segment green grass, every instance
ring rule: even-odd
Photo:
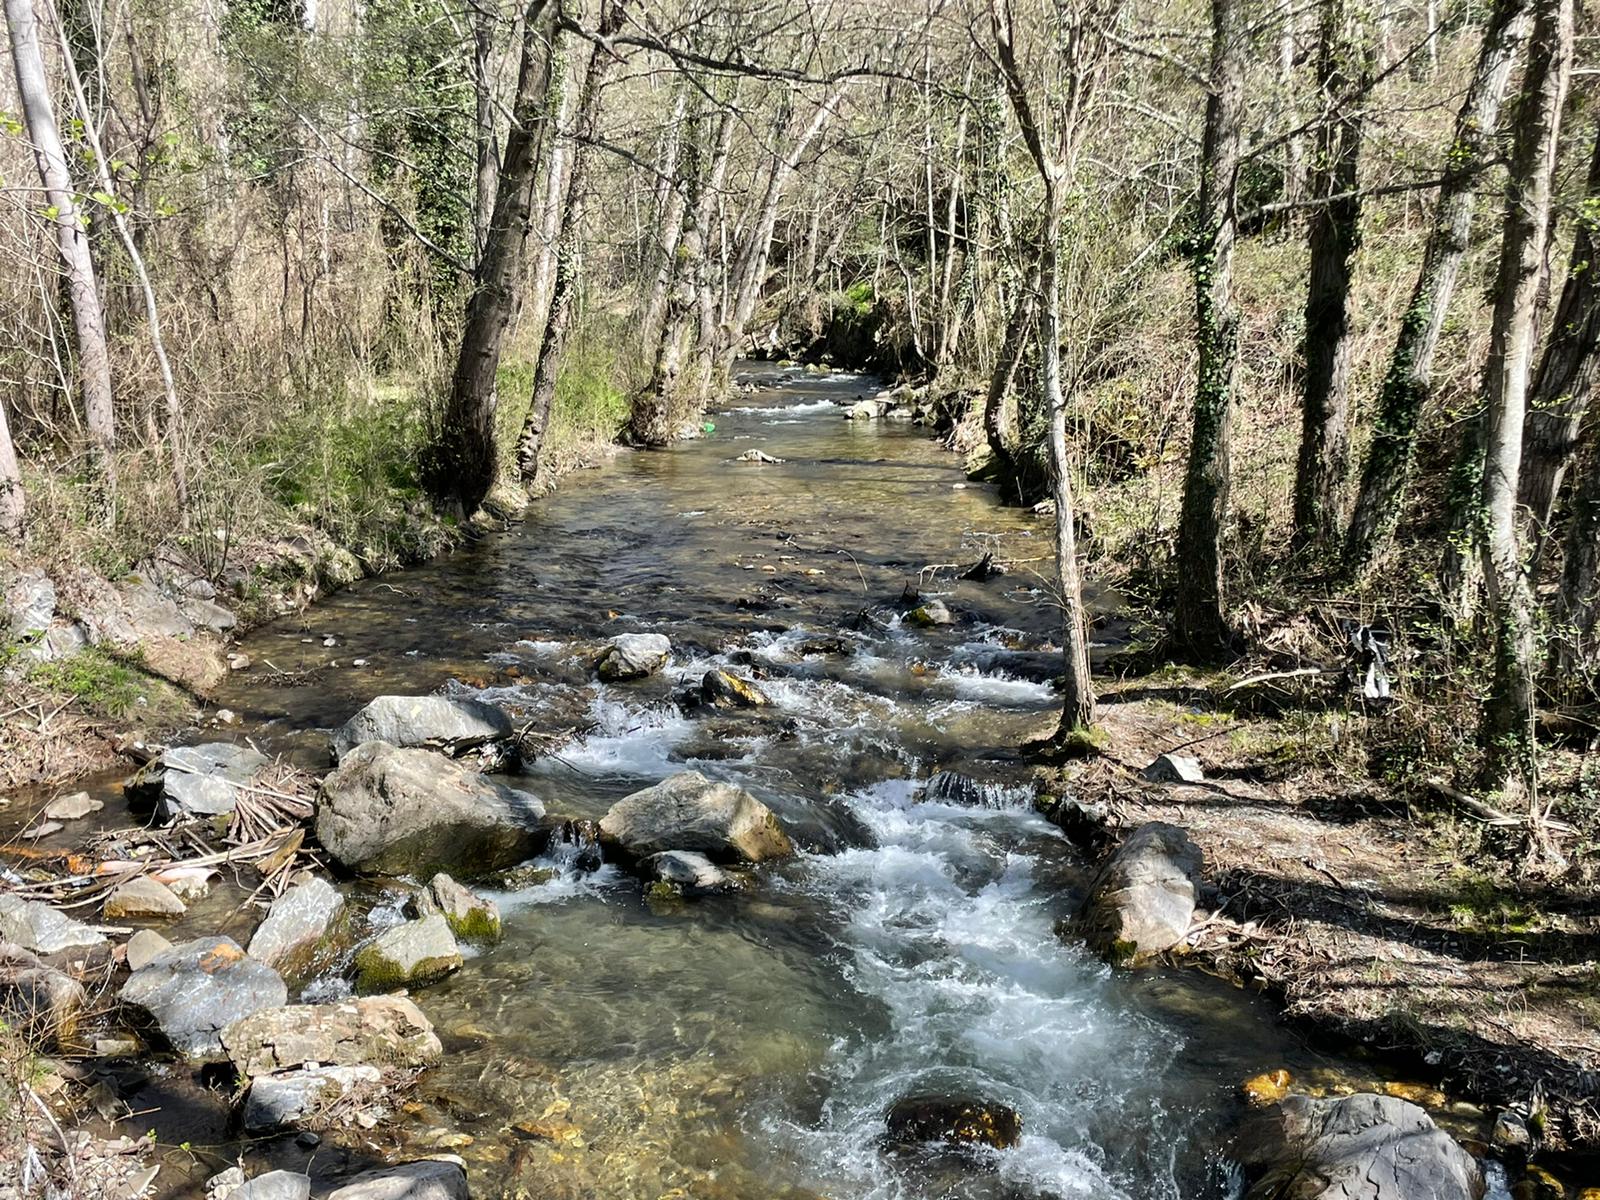
[[[30,670],[28,678],[36,686],[73,699],[92,715],[111,720],[125,721],[138,716],[158,721],[184,708],[182,696],[168,684],[146,673],[130,662],[117,658],[98,648],[90,647],[61,660],[37,664]]]

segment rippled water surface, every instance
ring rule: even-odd
[[[1238,1080],[1283,1064],[1310,1078],[1326,1067],[1241,994],[1186,975],[1113,975],[1057,929],[1080,897],[1087,864],[1034,812],[1018,745],[1051,723],[1055,613],[1045,601],[1049,528],[965,482],[957,461],[906,424],[846,422],[838,405],[873,389],[869,380],[763,369],[706,438],[571,478],[516,528],[427,567],[362,585],[247,640],[255,665],[221,697],[261,742],[324,766],[326,732],[375,694],[448,688],[506,703],[543,731],[573,730],[572,740],[517,780],[558,814],[596,817],[627,792],[688,767],[744,785],[776,810],[806,847],[795,860],[762,869],[739,895],[656,903],[612,867],[587,875],[556,859],[556,877],[524,891],[497,893],[508,935],[450,980],[416,997],[444,1034],[449,1056],[411,1099],[405,1129],[464,1131],[476,1195],[597,1198],[1224,1197],[1232,1185],[1222,1145]],[[881,1150],[884,1111],[899,1095],[964,1092],[1012,1104],[1026,1123],[1021,1147],[978,1164],[900,1160]],[[595,640],[633,629],[666,632],[675,650],[665,675],[640,684],[598,685],[587,669]],[[750,715],[685,711],[673,696],[716,664],[755,678],[774,704]],[[991,783],[982,807],[929,801],[922,785],[939,769],[956,769]],[[896,601],[918,585],[947,601],[958,623],[928,632],[902,624]],[[992,548],[1015,569],[988,583],[954,582],[954,570]],[[736,461],[752,447],[786,461],[773,465]]]

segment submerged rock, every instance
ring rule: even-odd
[[[498,941],[503,930],[498,906],[491,900],[477,895],[443,872],[435,875],[426,888],[414,898],[413,905],[419,916],[442,915],[454,935],[463,940],[481,942]]]
[[[1420,1108],[1408,1102],[1388,1096],[1360,1094],[1326,1100],[1294,1095],[1250,1122],[1240,1135],[1235,1151],[1251,1182],[1247,1200],[1275,1200],[1280,1197],[1311,1200],[1475,1200],[1483,1195],[1485,1183],[1477,1163]]]
[[[321,785],[315,819],[316,834],[321,843],[340,863],[357,871],[388,874],[425,873],[446,869],[459,874],[481,874],[521,862],[539,849],[546,836],[538,828],[545,809],[538,797],[500,785],[439,755],[422,750],[399,748],[371,741],[351,751]]]
[[[752,683],[721,669],[712,669],[703,676],[701,687],[702,695],[708,703],[721,707],[762,707],[770,704],[767,696]]]
[[[109,921],[128,919],[162,918],[169,919],[181,916],[187,911],[185,905],[168,887],[148,876],[140,876],[118,885],[108,894],[101,913]]]
[[[289,977],[306,976],[314,971],[321,952],[328,946],[345,906],[344,896],[322,877],[312,877],[286,891],[273,901],[266,918],[252,936],[248,950],[251,956]]]
[[[411,1070],[435,1065],[442,1059],[442,1047],[431,1023],[411,1000],[396,996],[372,996],[326,1005],[296,1005],[261,1011],[236,1022],[223,1031],[222,1043],[227,1055],[241,1075],[250,1077],[295,1069],[308,1062],[337,1065],[387,1065]]]
[[[12,943],[36,954],[52,955],[66,950],[93,947],[107,942],[104,934],[40,902],[23,900],[15,895],[0,893],[0,941]]]
[[[704,854],[690,851],[668,851],[652,855],[642,861],[639,868],[646,878],[675,887],[688,894],[731,890],[740,883],[736,877],[710,861]]]
[[[123,786],[131,804],[155,808],[158,820],[171,821],[191,816],[208,816],[231,813],[238,803],[238,785],[247,784],[270,762],[266,756],[248,747],[227,743],[213,743],[169,749],[152,761]]]
[[[336,762],[365,742],[380,741],[396,747],[435,749],[454,756],[488,743],[506,740],[515,734],[510,718],[498,707],[477,701],[432,695],[420,696],[385,695],[375,698],[338,729],[331,738],[331,749]]]
[[[383,1071],[373,1064],[316,1066],[253,1078],[244,1102],[243,1127],[247,1133],[264,1133],[303,1123],[316,1117],[331,1105],[363,1087],[377,1089],[383,1079]]]
[[[683,772],[616,802],[600,822],[601,836],[635,860],[672,850],[697,851],[718,862],[757,862],[793,853],[791,840],[772,811],[748,793],[728,783],[714,782],[697,772]]]
[[[78,820],[104,808],[104,803],[93,798],[86,792],[81,791],[54,800],[44,808],[42,815],[47,819],[59,821]]]
[[[1003,1104],[962,1097],[921,1095],[901,1098],[886,1113],[887,1143],[892,1149],[909,1149],[924,1146],[958,1148],[984,1145],[998,1150],[1016,1147],[1021,1137],[1022,1119],[1015,1110]]]
[[[0,1012],[6,1024],[41,1045],[58,1045],[70,1041],[77,1030],[87,999],[85,989],[77,980],[61,971],[46,965],[19,945],[0,943]]]
[[[595,667],[599,677],[607,682],[625,681],[646,677],[659,671],[667,662],[671,648],[668,637],[653,633],[623,634],[612,639],[596,660]]]
[[[259,1011],[284,1006],[288,991],[281,977],[269,967],[250,958],[230,937],[207,937],[181,943],[160,954],[132,974],[119,993],[120,1003],[143,1023],[154,1026],[178,1054],[200,1060],[220,1056],[223,1048],[221,1033],[232,1024]]]
[[[464,962],[458,945],[444,916],[438,913],[385,930],[358,950],[355,958],[356,980],[359,989],[368,993],[423,986],[443,978],[461,968]]]
[[[1133,964],[1171,949],[1186,935],[1194,915],[1203,864],[1202,852],[1181,828],[1162,822],[1149,822],[1135,830],[1100,869],[1091,884],[1082,916],[1083,930],[1091,946],[1114,963]]]
[[[379,1168],[356,1177],[330,1193],[326,1200],[471,1200],[465,1169],[459,1160],[443,1157]]]
[[[1291,1072],[1281,1068],[1257,1075],[1246,1080],[1240,1086],[1240,1097],[1252,1107],[1262,1108],[1279,1103],[1287,1097],[1292,1080]]]

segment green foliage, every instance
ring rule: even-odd
[[[92,715],[122,722],[141,714],[157,721],[181,706],[181,700],[170,686],[140,670],[130,662],[116,657],[97,647],[90,647],[64,659],[38,664],[29,671],[29,681],[38,686],[73,699]]]

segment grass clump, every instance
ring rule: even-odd
[[[71,698],[92,715],[110,720],[125,721],[138,717],[152,723],[158,723],[181,712],[184,706],[181,694],[172,686],[98,647],[89,647],[63,659],[36,664],[28,673],[29,682],[45,690]]]

